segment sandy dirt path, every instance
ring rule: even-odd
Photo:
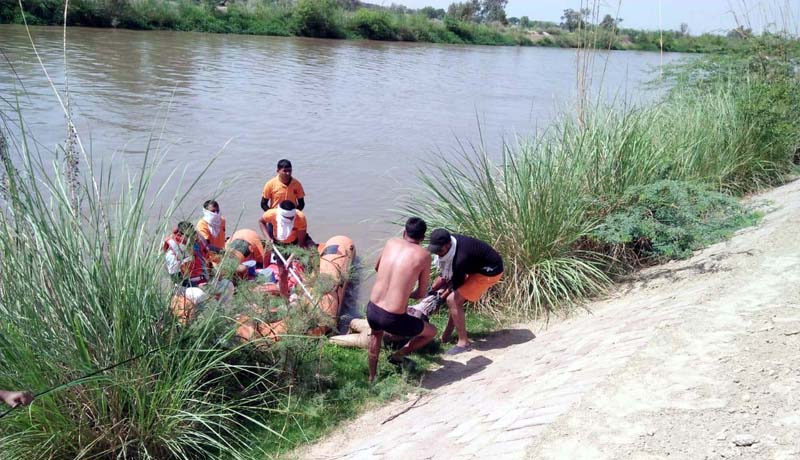
[[[449,361],[423,381],[426,390],[360,416],[323,441],[296,454],[303,459],[713,459],[800,459],[800,180],[754,198],[768,211],[760,226],[740,231],[734,238],[701,251],[690,259],[647,269],[613,291],[607,299],[589,304],[586,312],[546,326],[531,324],[504,331],[479,344],[478,350]]]

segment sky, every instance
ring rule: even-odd
[[[737,26],[737,20],[756,31],[761,31],[765,25],[775,27],[775,21],[780,29],[787,28],[796,35],[800,29],[800,0],[621,0],[598,0],[602,16],[607,13],[623,18],[622,27],[657,30],[661,28],[678,30],[681,23],[688,23],[691,34],[709,33],[724,33]],[[531,19],[559,22],[564,8],[579,9],[581,4],[595,4],[591,0],[509,0],[506,10],[509,17],[527,16]],[[430,5],[439,8],[446,8],[454,0],[367,0],[373,3],[388,5],[394,2],[413,8],[418,8]]]

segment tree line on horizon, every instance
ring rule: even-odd
[[[620,27],[624,19],[607,14],[601,17],[598,11],[585,8],[564,10],[559,22],[532,20],[527,16],[508,17],[506,11],[508,0],[469,0],[451,3],[446,9],[429,6],[417,9],[394,3],[384,6],[357,0],[70,0],[67,23],[74,26],[105,27],[141,30],[169,30],[283,36],[295,36],[463,44],[519,46],[542,46],[568,48],[585,47],[610,49],[657,50],[680,52],[725,52],[738,46],[740,41],[753,36],[752,30],[739,27],[725,35],[707,34],[691,37],[688,24],[681,24],[678,30],[651,31]],[[32,25],[63,25],[65,0],[0,0],[0,23],[26,23]]]

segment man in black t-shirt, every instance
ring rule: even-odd
[[[447,354],[458,354],[471,348],[467,335],[463,305],[467,301],[475,302],[492,286],[500,281],[503,271],[503,259],[488,243],[464,235],[452,234],[444,229],[436,229],[431,234],[428,250],[436,256],[435,262],[439,270],[440,275],[432,286],[433,290],[443,290],[449,310],[449,321],[442,334],[442,342],[448,341],[455,327],[458,337],[458,341],[455,347],[448,350]]]

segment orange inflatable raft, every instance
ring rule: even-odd
[[[319,308],[332,318],[338,318],[343,301],[348,280],[348,276],[355,254],[355,249],[352,240],[345,236],[334,236],[318,246],[320,257],[319,275],[328,277],[332,281],[330,289],[320,295]],[[239,325],[237,335],[240,339],[248,341],[269,338],[276,340],[288,331],[284,321],[264,322],[251,318],[245,315],[240,315],[235,319]],[[328,328],[324,326],[320,326],[309,331],[313,335],[321,335],[327,332]]]

